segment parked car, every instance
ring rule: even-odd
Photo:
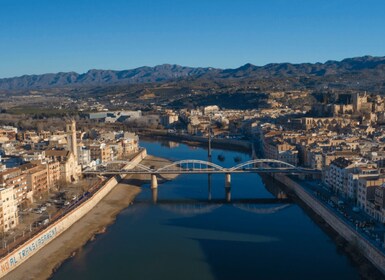
[[[41,214],[44,212],[39,208],[35,209],[32,211],[37,214]]]

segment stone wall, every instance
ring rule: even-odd
[[[130,165],[134,165],[135,167],[135,165],[140,163],[147,155],[147,153],[146,149],[142,148],[138,154],[139,155],[136,155],[132,160],[131,158]]]
[[[48,227],[14,250],[0,260],[0,278],[16,268],[46,245],[49,243],[79,220],[93,208],[117,185],[120,180],[120,176],[116,176],[111,178],[97,191],[93,195],[93,196],[71,211],[61,218],[50,225]],[[142,161],[147,156],[147,151],[143,148],[138,155],[131,160],[130,165],[132,167]]]
[[[361,253],[375,266],[385,275],[385,254],[373,245],[368,241],[345,221],[339,217],[305,190],[305,189],[296,182],[292,180],[288,177],[280,174],[275,174],[274,178],[285,185],[290,189],[294,191],[297,196],[309,207],[316,213],[320,216],[339,234],[345,239],[349,242],[356,244]]]

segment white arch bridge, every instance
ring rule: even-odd
[[[155,168],[154,166],[147,166],[140,164],[133,164],[128,161],[113,161],[101,164],[83,171],[84,174],[111,175],[142,174],[147,174],[151,175],[151,188],[157,188],[157,175],[168,174],[226,174],[226,187],[230,187],[231,177],[231,173],[278,173],[301,174],[322,174],[319,170],[295,166],[286,162],[272,159],[254,159],[234,166],[229,168],[223,167],[214,163],[201,160],[189,159],[187,160],[180,160],[159,168]]]

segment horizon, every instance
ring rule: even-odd
[[[65,2],[14,0],[0,0],[2,5],[0,12],[0,31],[2,35],[2,44],[0,44],[0,78],[6,78],[47,73],[70,72],[83,73],[90,69],[133,69],[146,65],[155,66],[170,62],[191,67],[208,67],[224,69],[235,68],[248,63],[255,65],[265,65],[271,63],[313,63],[331,60],[339,61],[345,58],[358,57],[368,54],[375,56],[384,56],[385,32],[382,27],[385,23],[382,12],[385,8],[385,2],[378,0],[370,0],[363,3],[359,1],[337,0],[331,3],[319,0],[310,1],[296,0],[255,1],[245,0],[235,2],[228,0],[197,1],[179,0],[133,0],[127,1],[119,0],[107,2],[102,0],[69,0]]]
[[[362,55],[363,56],[347,57],[338,60],[334,59],[329,59],[322,62],[321,61],[311,62],[299,62],[295,63],[286,61],[282,62],[272,62],[261,65],[257,65],[249,62],[246,63],[233,68],[221,68],[210,66],[196,66],[182,65],[174,63],[167,63],[159,64],[151,66],[145,65],[137,67],[131,68],[111,69],[95,68],[91,68],[87,70],[82,72],[72,71],[65,71],[51,72],[39,73],[23,74],[18,76],[4,77],[0,77],[0,80],[5,79],[10,79],[17,78],[25,76],[35,76],[52,74],[67,73],[75,73],[80,75],[85,74],[93,70],[98,71],[112,71],[116,72],[128,70],[133,70],[147,67],[152,68],[159,66],[167,65],[194,68],[209,68],[221,70],[233,69],[237,69],[243,66],[250,64],[257,67],[264,67],[271,64],[284,64],[286,63],[294,65],[307,64],[318,64],[316,63],[324,64],[330,61],[340,62],[346,59],[352,59],[365,57],[378,58],[385,58],[385,54],[384,56]]]

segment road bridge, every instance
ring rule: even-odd
[[[168,174],[225,174],[225,183],[226,193],[230,193],[229,190],[231,186],[231,174],[246,173],[276,173],[299,174],[311,174],[320,175],[321,171],[319,170],[295,166],[286,162],[272,159],[255,159],[230,167],[223,167],[217,164],[207,161],[192,159],[187,159],[174,162],[168,165],[158,168],[151,166],[147,166],[140,164],[131,165],[129,161],[114,161],[103,163],[94,167],[87,169],[83,171],[84,174],[107,175],[145,174],[151,175],[151,188],[154,189],[158,187],[157,176]]]

